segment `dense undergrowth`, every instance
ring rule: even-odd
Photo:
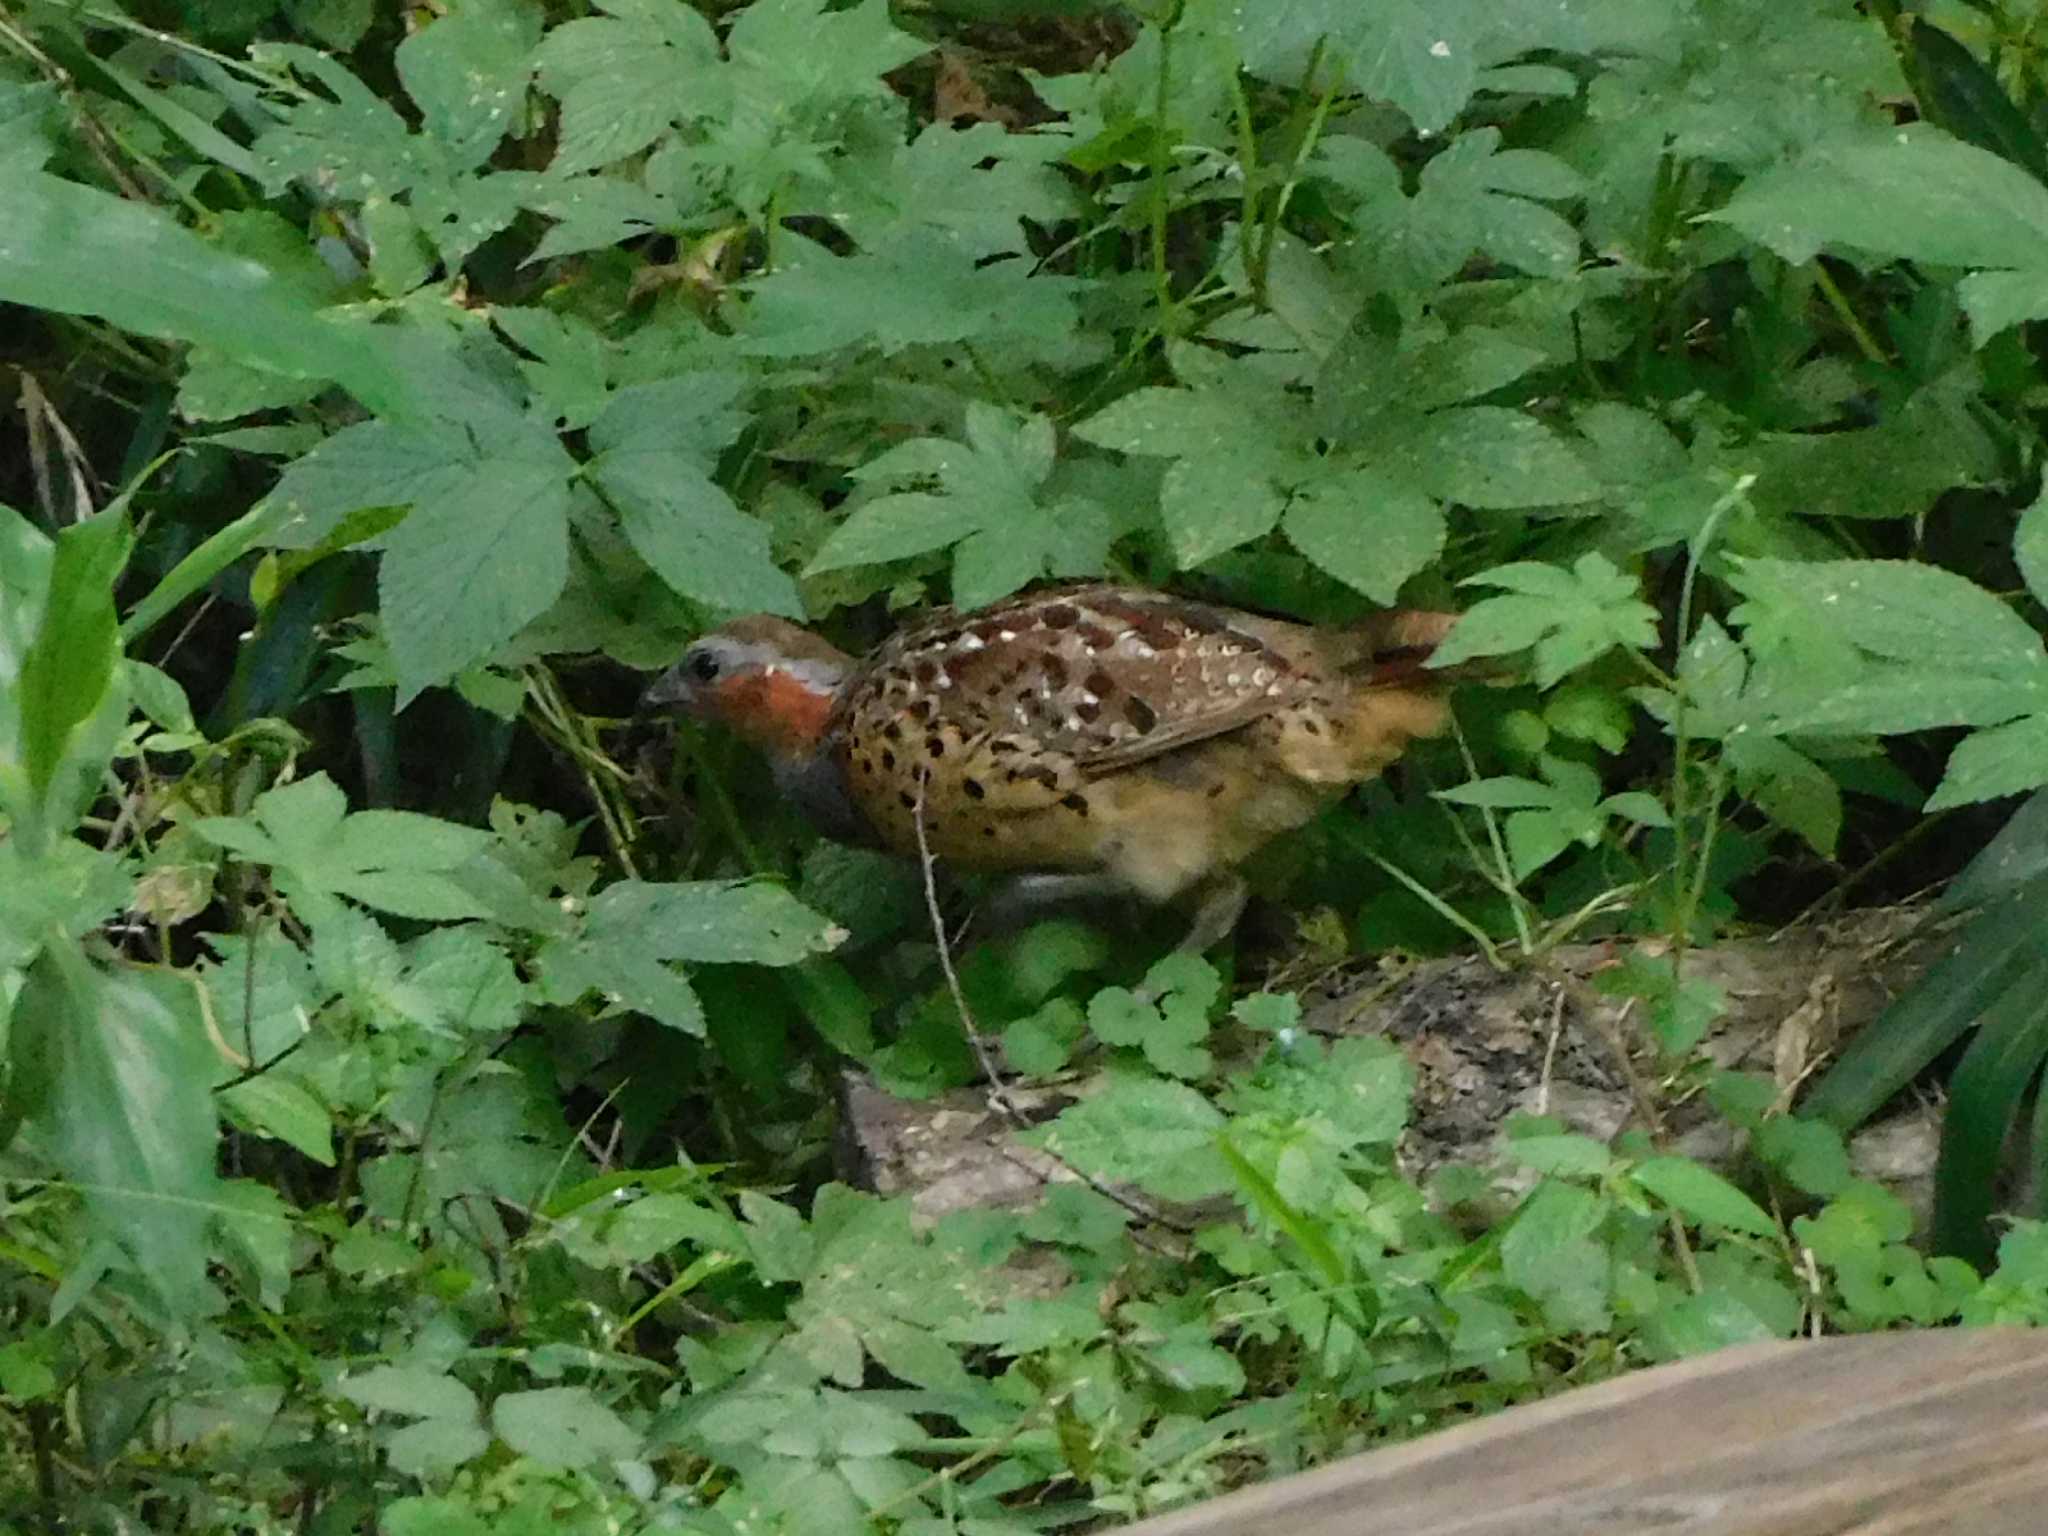
[[[1957,873],[2048,770],[2048,498],[2038,498],[2048,251],[2041,24],[2032,6],[1764,0],[1159,4],[615,0],[0,1],[0,1129],[0,1531],[1022,1533],[1138,1514],[1628,1368],[1756,1337],[2048,1315],[2048,1234],[1987,1224],[1997,1153],[2046,1052],[2043,801],[2019,815],[1950,896],[1980,910],[1958,953],[1789,1118],[1770,1079],[1707,1071],[1695,1049],[1722,1001],[1684,973],[1684,948],[1833,902],[1896,898]],[[1036,1133],[1090,1181],[916,1228],[906,1206],[832,1183],[833,1077],[850,1058],[895,1094],[925,1097],[976,1077],[912,869],[815,841],[730,743],[632,719],[643,675],[735,609],[805,616],[856,647],[928,600],[981,604],[1040,579],[1108,573],[1334,624],[1398,600],[1466,608],[1450,657],[1508,657],[1525,682],[1459,697],[1460,731],[1258,861],[1268,914],[1229,970],[1181,957],[1135,994],[1157,948],[1066,919],[961,954],[965,995],[1020,1074],[1108,1063],[1108,1087]],[[1660,934],[1674,951],[1624,967],[1655,1092],[1710,1097],[1755,1154],[1738,1185],[1632,1131],[1608,1147],[1541,1118],[1513,1124],[1500,1164],[1410,1180],[1395,1157],[1412,1084],[1391,1046],[1308,1035],[1269,958],[1482,950],[1506,966],[1576,936]],[[1850,1176],[1841,1133],[1979,1023],[1958,1073],[1936,1252],[1891,1193]],[[1155,1227],[1132,1210],[1214,1197],[1234,1216]],[[1060,1261],[1025,1289],[1003,1263],[1030,1248]]]

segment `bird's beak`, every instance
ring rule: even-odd
[[[642,693],[639,707],[642,714],[662,712],[679,708],[687,712],[691,711],[698,701],[697,692],[694,682],[678,665],[666,671]]]

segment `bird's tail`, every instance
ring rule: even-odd
[[[1458,613],[1394,608],[1375,615],[1354,631],[1361,645],[1358,654],[1346,665],[1346,670],[1369,686],[1396,686],[1406,684],[1446,686],[1456,682],[1498,680],[1504,675],[1500,663],[1491,657],[1434,669],[1426,664],[1462,616]]]

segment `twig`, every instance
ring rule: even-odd
[[[943,974],[966,1036],[988,1084],[987,1101],[991,1109],[1014,1130],[1030,1129],[1030,1122],[1005,1086],[991,1051],[971,1011],[957,973],[937,896],[935,866],[926,831],[925,808],[930,776],[928,768],[920,776],[913,817],[925,902]],[[1048,1147],[1037,1149],[1097,1193],[1140,1219],[1187,1236],[1193,1227],[1171,1219],[1078,1168]]]
[[[926,908],[936,942],[942,971],[967,1039],[989,1086],[988,1099],[992,1108],[1006,1120],[1018,1125],[1026,1123],[1020,1110],[1004,1088],[1001,1073],[969,1007],[957,973],[937,897],[934,860],[926,835],[925,808],[930,776],[928,768],[920,776],[913,814]]]
[[[1556,986],[1554,993],[1554,1001],[1545,1051],[1540,1071],[1538,1094],[1535,1113],[1539,1116],[1548,1115],[1554,1060],[1561,1037],[1567,991],[1561,986]]]

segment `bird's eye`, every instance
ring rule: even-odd
[[[695,652],[688,658],[687,665],[690,674],[699,682],[707,684],[716,680],[721,670],[721,663],[716,654],[708,650],[700,650]]]

